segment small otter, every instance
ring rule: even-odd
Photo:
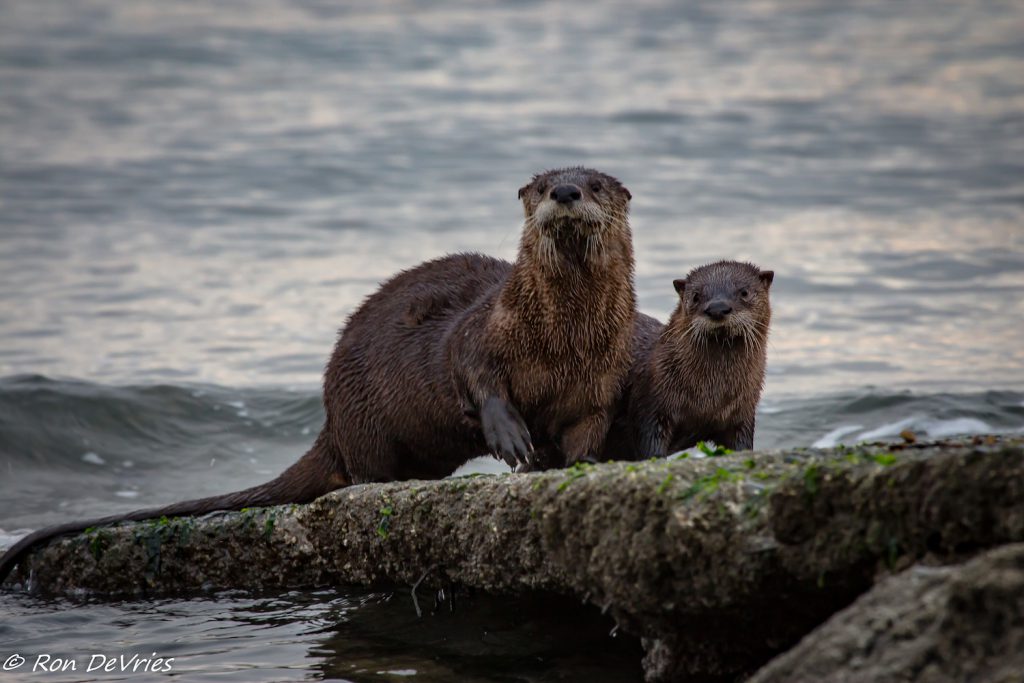
[[[662,456],[694,446],[698,441],[709,440],[736,451],[753,447],[756,407],[759,401],[765,377],[767,338],[771,315],[769,292],[775,274],[748,263],[721,261],[693,269],[686,278],[673,281],[680,300],[666,326],[647,315],[638,314],[634,331],[634,360],[617,415],[604,450],[604,458],[620,460]]]
[[[632,237],[627,215],[631,193],[617,180],[598,171],[576,167],[540,173],[519,191],[526,218],[515,264],[477,254],[456,254],[425,263],[389,279],[350,316],[326,368],[323,389],[326,423],[309,451],[274,480],[239,492],[42,529],[17,542],[0,560],[0,582],[30,547],[55,536],[111,523],[289,503],[304,503],[340,487],[360,483],[447,476],[469,459],[489,452],[524,470],[540,451],[570,463],[598,455],[611,420],[611,413],[629,367],[635,310]]]

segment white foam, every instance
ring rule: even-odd
[[[895,437],[905,429],[937,439],[966,434],[986,434],[1000,431],[980,419],[968,417],[945,419],[930,418],[925,416],[918,415],[884,425],[865,433],[860,436],[861,440],[868,441]]]
[[[964,434],[987,434],[995,431],[990,425],[976,418],[956,418],[948,420],[931,420],[925,423],[922,427],[929,437],[942,438]]]
[[[862,425],[844,425],[836,428],[824,435],[812,444],[812,447],[819,448],[830,448],[838,445],[841,439],[845,436],[864,428]]]
[[[504,461],[488,456],[484,456],[471,459],[465,463],[452,473],[451,477],[457,477],[472,474],[498,474],[507,473],[511,471],[509,467]]]
[[[90,451],[82,455],[81,459],[85,462],[96,465],[105,465],[105,460],[94,452]]]
[[[869,441],[897,436],[905,429],[911,428],[922,420],[921,416],[912,416],[899,421],[883,425],[873,430],[864,433],[859,437],[863,441]]]
[[[121,491],[116,491],[115,494],[116,496],[126,498],[135,498],[139,495],[138,491],[128,490],[123,490]]]

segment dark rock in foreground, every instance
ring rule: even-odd
[[[993,546],[1024,540],[1024,440],[989,438],[936,444],[746,453],[714,458],[586,466],[540,474],[486,476],[353,487],[326,496],[311,504],[142,523],[97,530],[55,542],[31,555],[10,580],[43,592],[149,595],[221,588],[261,589],[336,584],[428,586],[461,585],[501,593],[541,590],[567,594],[609,610],[625,630],[644,638],[648,680],[731,678],[752,672],[869,589],[878,576],[904,569],[923,559],[933,564],[957,562]]]
[[[874,683],[878,681],[1018,683],[1024,679],[1024,544],[1012,544],[985,553],[963,565],[952,567],[914,567],[882,582],[757,673],[748,683],[781,683],[793,681],[811,681],[841,683]]]

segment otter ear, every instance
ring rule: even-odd
[[[766,289],[770,288],[774,278],[774,271],[762,271],[758,274],[760,279]]]
[[[529,188],[531,184],[529,184],[520,188],[518,191],[517,197],[521,200],[526,192]]]
[[[625,186],[621,186],[623,191],[625,194],[627,198],[627,200],[632,200],[632,196],[630,192]]]
[[[686,283],[686,279],[673,279],[673,285],[677,294],[682,294],[685,288]]]

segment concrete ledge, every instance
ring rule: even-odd
[[[675,680],[684,676],[729,677],[752,672],[869,589],[878,576],[896,572],[924,559],[932,563],[955,563],[987,548],[1024,539],[1024,440],[989,437],[928,444],[744,453],[712,458],[584,466],[541,474],[485,476],[352,487],[324,496],[311,504],[121,525],[62,539],[32,553],[8,580],[8,586],[62,594],[152,595],[229,588],[263,589],[338,584],[427,586],[461,585],[498,593],[544,590],[569,595],[609,610],[624,629],[644,638],[648,680]]]

